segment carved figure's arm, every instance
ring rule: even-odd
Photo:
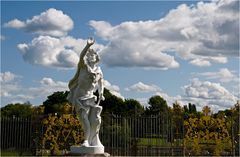
[[[79,66],[80,64],[83,65],[84,63],[84,58],[87,53],[89,48],[90,48],[90,46],[94,44],[95,41],[92,37],[87,40],[87,44],[83,50],[82,51],[80,55]]]
[[[68,85],[70,90],[77,85],[77,82],[80,71],[80,67],[83,67],[85,65],[84,61],[84,57],[86,54],[90,46],[94,44],[94,42],[95,42],[93,38],[89,38],[87,41],[87,45],[85,47],[82,51],[80,55],[80,59],[79,59],[77,71],[72,79],[70,80]]]
[[[101,76],[101,78],[98,80],[98,93],[99,93],[99,100],[98,100],[98,106],[101,100],[103,100],[104,101],[105,99],[103,95],[104,93],[103,77]],[[102,74],[101,74],[102,75]]]

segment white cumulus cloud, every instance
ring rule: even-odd
[[[229,82],[233,81],[236,82],[238,81],[238,77],[236,76],[234,71],[230,71],[229,69],[225,68],[220,68],[222,69],[218,69],[220,70],[216,72],[205,72],[196,74],[196,75],[206,77],[204,78],[218,80],[221,82]]]
[[[219,110],[223,110],[231,107],[237,102],[238,98],[231,93],[225,88],[218,83],[214,83],[207,81],[201,81],[197,78],[195,78],[191,80],[190,84],[186,85],[183,87],[184,93],[180,95],[176,95],[174,96],[170,95],[162,90],[161,88],[156,85],[152,84],[150,85],[140,82],[137,83],[127,88],[125,88],[125,90],[139,93],[145,92],[146,94],[147,92],[152,94],[150,95],[158,95],[165,99],[166,100],[168,105],[170,106],[177,101],[181,106],[186,105],[189,103],[194,103],[199,111],[201,111],[203,107],[207,105],[210,106],[213,111],[216,112]],[[137,97],[136,99],[141,102],[144,106],[148,106],[148,102],[149,98],[143,97]]]
[[[30,32],[42,35],[59,36],[63,36],[67,35],[68,31],[72,30],[73,26],[73,22],[71,18],[60,10],[54,9],[55,8],[51,8],[43,12],[39,15],[33,16],[32,19],[27,19],[26,21],[22,21],[17,19],[12,20],[4,24],[5,27],[9,27],[18,29],[22,29],[26,31],[26,32]]]
[[[5,27],[9,27],[19,29],[26,27],[26,24],[23,22],[17,19],[13,19],[15,20],[12,20],[4,24]]]
[[[39,82],[40,84],[36,87],[30,87],[29,89],[29,93],[32,97],[37,98],[46,98],[46,97],[54,92],[59,91],[64,91],[68,90],[68,83],[66,82],[58,81],[52,80],[54,79],[47,77],[42,78]]]
[[[0,95],[2,98],[13,97],[15,96],[15,92],[18,92],[20,89],[21,88],[18,82],[19,78],[20,78],[22,77],[11,72],[7,71],[7,72],[0,73],[1,92]]]
[[[189,101],[193,101],[193,102],[204,106],[205,105],[212,105],[216,107],[217,105],[219,108],[219,109],[232,107],[237,101],[237,97],[236,97],[225,88],[218,83],[214,83],[207,81],[200,81],[199,79],[195,78],[191,80],[191,83],[183,87],[185,93],[185,97],[184,99]]]
[[[78,62],[80,53],[86,44],[86,40],[80,39],[76,39],[70,36],[67,36],[68,32],[73,28],[73,22],[71,18],[60,10],[58,10],[51,8],[43,12],[39,15],[34,16],[30,19],[23,21],[16,19],[10,21],[4,24],[5,27],[9,27],[18,29],[22,29],[28,32],[36,33],[41,36],[36,37],[29,43],[21,43],[17,45],[18,49],[22,52],[23,59],[27,62],[33,64],[40,65],[48,67],[67,68],[71,68],[76,66]],[[98,44],[94,44],[93,47],[98,51],[104,47]]]
[[[7,71],[8,72],[4,72],[2,73],[1,71],[0,76],[0,82],[2,83],[6,83],[12,81],[17,77],[18,77],[18,76],[11,72]]]
[[[59,89],[60,90],[66,90],[67,84],[66,82],[59,81],[55,81],[51,78],[48,77],[44,77],[40,82],[42,86],[43,84],[44,88],[45,86],[50,87],[55,87]]]
[[[144,92],[155,92],[160,91],[160,88],[157,86],[153,84],[149,85],[143,83],[143,82],[139,82],[135,84],[130,86],[130,87],[124,89],[127,91]]]
[[[189,62],[193,65],[195,65],[201,67],[209,66],[212,64],[207,60],[205,60],[201,58],[200,59],[196,58],[198,59],[194,59]]]
[[[79,55],[80,53],[87,43],[86,40],[80,39],[76,39],[70,36],[66,37],[57,38],[49,36],[40,36],[36,38],[35,38],[30,42],[32,43],[25,44],[27,43],[18,44],[18,48],[22,53],[23,59],[27,62],[31,63],[32,64],[40,65],[48,67],[67,68],[72,68],[76,66],[79,60]],[[103,48],[103,46],[98,44],[94,44],[93,47],[94,49],[98,50]]]
[[[164,92],[161,88],[154,84],[151,84],[149,85],[142,82],[137,82],[139,83],[134,84],[127,88],[124,89],[127,91],[137,92],[144,93],[153,93],[153,95],[158,95],[160,96],[167,101],[168,105],[172,106],[171,105],[176,101],[180,101],[181,100],[181,96],[179,95],[175,96],[171,96]],[[137,100],[141,102],[144,106],[148,106],[148,99],[150,98],[145,98],[141,97],[143,98],[137,98]]]
[[[157,68],[166,70],[166,69],[179,67],[179,63],[175,60],[173,56],[163,52],[161,41],[155,40],[141,34],[142,32],[146,32],[148,28],[145,28],[146,24],[143,22],[136,23],[132,22],[125,22],[119,25],[115,26],[111,26],[108,22],[100,21],[90,21],[90,25],[94,28],[99,36],[110,41],[108,45],[102,50],[103,62],[107,65],[112,67],[117,66],[130,67],[134,67],[136,66],[146,68]]]
[[[90,25],[94,28],[97,35],[107,41],[109,41],[109,43],[103,51],[103,60],[106,65],[113,66],[132,67],[136,66],[148,68],[155,68],[166,69],[179,67],[179,63],[175,60],[174,53],[194,65],[199,66],[209,66],[213,63],[226,63],[228,57],[238,57],[239,45],[239,11],[237,6],[239,6],[239,1],[231,0],[227,1],[223,0],[218,1],[204,2],[199,2],[195,5],[188,6],[185,4],[181,4],[175,9],[170,10],[166,16],[158,20],[138,21],[134,22],[130,21],[121,23],[118,25],[112,26],[108,21],[90,21]]]
[[[53,80],[53,79],[49,77],[45,77],[40,80],[37,85],[28,87],[21,84],[20,81],[21,76],[11,73],[9,76],[9,72],[4,72],[6,73],[1,73],[1,100],[1,105],[7,105],[7,103],[20,102],[33,101],[37,99],[41,99],[41,101],[42,101],[46,100],[47,96],[57,91],[64,91],[68,90],[68,83],[66,82]],[[14,75],[15,77],[11,76]],[[37,105],[39,104],[34,104]]]
[[[124,97],[121,95],[119,86],[116,85],[112,85],[109,81],[105,80],[104,79],[104,84],[105,88],[109,90],[112,94],[124,100]]]

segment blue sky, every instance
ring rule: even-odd
[[[143,105],[147,105],[148,99],[154,95],[160,95],[165,98],[170,106],[177,100],[182,106],[190,102],[196,104],[199,109],[208,104],[215,111],[232,107],[239,98],[239,1],[216,1],[210,2],[186,1],[177,1],[129,2],[123,1],[119,2],[107,1],[103,2],[63,1],[42,2],[32,1],[1,1],[1,106],[11,103],[30,101],[33,105],[40,105],[47,97],[55,91],[68,90],[67,83],[74,75],[79,53],[86,43],[88,37],[93,36],[96,40],[94,47],[99,53],[101,57],[100,65],[104,74],[105,85],[114,94],[125,99],[132,98],[139,100]]]

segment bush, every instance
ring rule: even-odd
[[[207,149],[209,149],[210,153],[217,156],[221,155],[223,152],[231,147],[231,140],[230,135],[227,129],[229,125],[229,122],[222,118],[214,118],[210,116],[203,116],[199,118],[190,118],[184,121],[184,124],[186,132],[184,140],[185,147],[187,148],[187,151],[191,152],[195,155],[203,155],[202,152]],[[203,147],[207,145],[207,148]]]
[[[47,118],[43,119],[44,132],[42,140],[43,147],[50,150],[51,151],[51,155],[58,155],[60,154],[60,150],[70,150],[70,146],[74,145],[78,145],[83,142],[83,130],[79,120],[73,115],[69,114],[64,114],[60,116],[50,114]]]

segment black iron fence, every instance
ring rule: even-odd
[[[149,116],[141,117],[135,117],[134,115],[131,117],[125,117],[117,116],[103,117],[103,123],[100,135],[102,142],[105,147],[106,151],[112,155],[121,156],[158,156],[162,155],[173,156],[182,156],[184,151],[183,150],[183,121],[180,121],[180,124],[178,125],[178,129],[174,128],[179,132],[173,132],[173,126],[170,118],[166,115]]]
[[[32,132],[31,118],[20,118],[10,117],[12,118],[4,117],[6,118],[1,118],[1,154],[4,155],[14,155],[23,155],[24,152],[28,152],[31,147],[32,140],[31,136]]]
[[[188,155],[185,150],[184,141],[185,132],[184,130],[183,119],[173,120],[166,115],[161,115],[140,117],[138,116],[124,117],[113,115],[102,115],[102,123],[100,131],[100,139],[105,147],[105,151],[114,156],[183,156]],[[49,152],[41,141],[41,137],[44,133],[44,129],[41,120],[44,117],[18,118],[13,117],[9,118],[5,118],[1,117],[1,156],[25,156],[29,155],[33,156],[38,155],[43,155],[43,152]],[[228,154],[229,155],[239,154],[237,147],[237,143],[233,143],[234,151]],[[66,150],[62,154],[67,154]],[[231,127],[234,128],[236,124]],[[41,153],[37,152],[41,151]]]

